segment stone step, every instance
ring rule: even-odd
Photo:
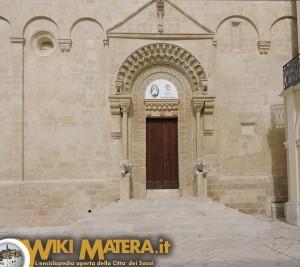
[[[158,211],[165,212],[169,211],[186,210],[192,211],[191,210],[197,211],[204,210],[224,210],[226,205],[222,204],[213,203],[209,203],[207,204],[186,204],[176,205],[172,204],[150,205],[127,205],[129,206],[121,205],[116,205],[112,206],[112,205],[106,207],[101,211],[109,213],[119,212],[121,213],[132,212],[142,211],[149,212],[154,212]]]
[[[108,226],[112,224],[117,224],[122,222],[123,226],[125,224],[132,224],[132,225],[136,224],[140,225],[147,224],[159,224],[163,225],[164,224],[172,226],[172,225],[193,224],[197,225],[204,224],[214,224],[219,221],[216,218],[203,216],[202,217],[197,216],[193,217],[176,217],[170,218],[145,218],[133,217],[113,219],[111,218],[102,218],[96,219],[92,218],[83,220],[77,223],[79,225],[91,225],[96,224],[99,226]],[[241,224],[246,224],[257,223],[257,220],[254,218],[243,218],[229,217],[224,220],[227,223],[232,223],[236,224],[238,219],[238,224],[243,225]]]
[[[202,217],[221,218],[243,218],[243,217],[247,218],[251,217],[249,215],[243,216],[245,215],[240,213],[236,210],[225,208],[227,209],[213,210],[187,210],[165,211],[162,215],[162,212],[157,210],[152,212],[147,211],[117,212],[118,211],[112,212],[99,212],[91,214],[83,219],[88,219],[90,218],[95,220],[104,219],[117,219],[124,220],[127,218],[139,218],[143,219],[156,218],[166,218],[195,217],[204,218]]]
[[[160,190],[147,190],[146,195],[146,199],[165,199],[174,198],[178,198],[180,197],[180,193],[179,189],[162,189],[164,190],[158,189]]]
[[[264,229],[268,229],[269,224],[259,220],[252,216],[240,213],[236,210],[227,207],[223,204],[212,202],[211,199],[191,198],[175,198],[173,199],[132,199],[128,201],[121,201],[110,205],[101,210],[96,211],[76,223],[75,227],[84,227],[91,228],[100,233],[108,233],[108,232],[128,234],[133,233],[166,233],[170,232],[178,234],[197,234],[208,237],[217,230],[226,233],[230,236],[234,235],[236,231],[244,231],[242,230],[254,231]]]
[[[143,203],[145,205],[158,205],[170,203],[173,204],[180,204],[199,203],[197,204],[204,203],[213,203],[213,201],[209,198],[203,198],[185,197],[181,197],[179,198],[157,199],[153,199],[137,198],[131,199],[127,201],[120,201],[119,199],[118,204],[121,205],[132,205],[137,204],[139,205]]]

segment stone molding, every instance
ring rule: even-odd
[[[204,119],[203,123],[204,123],[203,127],[204,135],[212,135],[214,130],[213,123],[213,115],[215,103],[215,96],[198,96],[194,95],[192,99],[192,105],[194,109],[195,113],[199,113],[203,112]]]
[[[168,99],[164,100],[153,100],[149,99],[151,100],[145,100],[146,112],[146,116],[149,117],[176,117],[178,116],[178,112],[179,100]]]
[[[61,52],[70,52],[70,51],[72,44],[72,40],[70,39],[58,39],[58,42]]]
[[[120,39],[126,39],[151,40],[200,40],[204,40],[213,39],[214,37],[214,33],[130,33],[112,32],[108,32],[107,34],[107,38],[103,42],[105,46],[109,46],[109,39],[113,38]]]
[[[176,45],[164,43],[156,43],[154,44],[146,45],[133,52],[123,63],[118,72],[115,87],[115,95],[129,95],[133,82],[139,73],[144,69],[152,65],[156,65],[161,64],[170,65],[180,70],[187,78],[193,91],[199,94],[207,94],[207,79],[205,71],[197,59],[190,53],[186,50]]]
[[[119,139],[122,137],[121,130],[121,123],[120,119],[121,115],[125,114],[127,115],[129,109],[131,104],[132,100],[131,96],[126,95],[128,96],[121,95],[115,96],[115,95],[109,97],[110,105],[110,109],[112,117],[111,133],[111,137],[114,139]]]
[[[132,101],[132,97],[127,95],[112,95],[114,96],[109,96],[110,106],[111,114],[114,115],[121,115],[121,113],[125,112],[127,113]]]
[[[259,53],[262,54],[268,54],[270,47],[271,42],[269,41],[258,41],[257,45],[259,50]]]
[[[10,39],[11,43],[17,43],[25,45],[25,39],[22,37],[11,37]]]

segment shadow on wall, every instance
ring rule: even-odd
[[[271,197],[271,211],[273,217],[283,217],[283,203],[288,202],[288,196],[287,173],[287,161],[286,152],[283,144],[285,141],[285,124],[284,107],[283,103],[278,105],[271,105],[271,129],[268,130],[268,134],[267,136],[269,145],[271,152],[271,161],[272,167],[271,171],[273,179],[273,192],[270,192]]]

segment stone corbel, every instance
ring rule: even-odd
[[[127,114],[129,106],[130,108],[131,100],[131,96],[125,95],[114,95],[109,97],[110,105],[110,109],[112,118],[111,122],[111,137],[114,139],[120,139],[121,137],[121,129],[122,121],[121,123],[123,113],[126,112],[126,116]]]
[[[11,37],[10,39],[11,43],[17,43],[25,45],[25,39],[22,37]]]
[[[212,135],[213,133],[213,116],[215,101],[215,97],[211,97],[211,99],[207,99],[205,102],[204,109],[204,135]]]
[[[58,39],[58,42],[61,52],[70,52],[70,51],[72,44],[72,40],[70,39]]]
[[[208,83],[207,79],[201,79],[200,82],[201,80],[202,89],[202,93],[203,95],[207,95],[208,91]]]
[[[268,54],[270,47],[271,42],[269,41],[258,41],[257,45],[259,50],[259,53],[262,54]]]

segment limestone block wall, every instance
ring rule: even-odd
[[[282,65],[297,54],[296,21],[291,18],[283,18],[276,21],[270,26],[269,34],[271,42],[269,53],[261,55],[255,51],[255,45],[260,38],[253,24],[244,18],[232,17],[220,25],[217,32],[217,39],[215,88],[217,97],[216,112],[215,114],[218,140],[218,178],[209,180],[208,193],[215,199],[247,213],[265,213],[270,214],[270,206],[271,202],[282,203],[287,201],[286,155],[283,148],[284,136],[284,110],[282,101],[278,96],[282,90]],[[231,40],[228,36],[232,36]]]
[[[143,0],[110,1],[96,0],[48,1],[44,0],[16,1],[5,0],[0,5],[0,188],[4,195],[0,201],[0,227],[67,224],[86,214],[87,210],[99,208],[119,198],[119,178],[118,165],[122,159],[122,139],[111,135],[112,128],[120,128],[120,121],[111,119],[108,96],[115,93],[115,83],[118,70],[126,58],[137,49],[147,44],[164,42],[178,45],[193,54],[199,61],[207,74],[209,95],[216,95],[213,135],[201,136],[202,157],[209,161],[208,193],[213,199],[248,213],[270,213],[270,202],[284,202],[287,198],[285,151],[283,145],[284,133],[281,114],[283,101],[279,96],[282,89],[282,66],[297,53],[295,5],[289,1],[276,1],[271,4],[266,1],[230,1],[166,0],[162,34],[158,35],[158,21],[155,1]],[[192,192],[192,178],[187,180],[185,195]],[[191,163],[191,178],[193,172]]]
[[[13,128],[17,126],[13,124],[13,103],[12,80],[12,71],[11,67],[12,63],[12,58],[10,38],[11,33],[10,29],[10,25],[8,21],[1,19],[0,22],[0,28],[2,43],[0,47],[0,137],[0,156],[0,180],[4,181],[8,179],[12,179],[13,156]]]

